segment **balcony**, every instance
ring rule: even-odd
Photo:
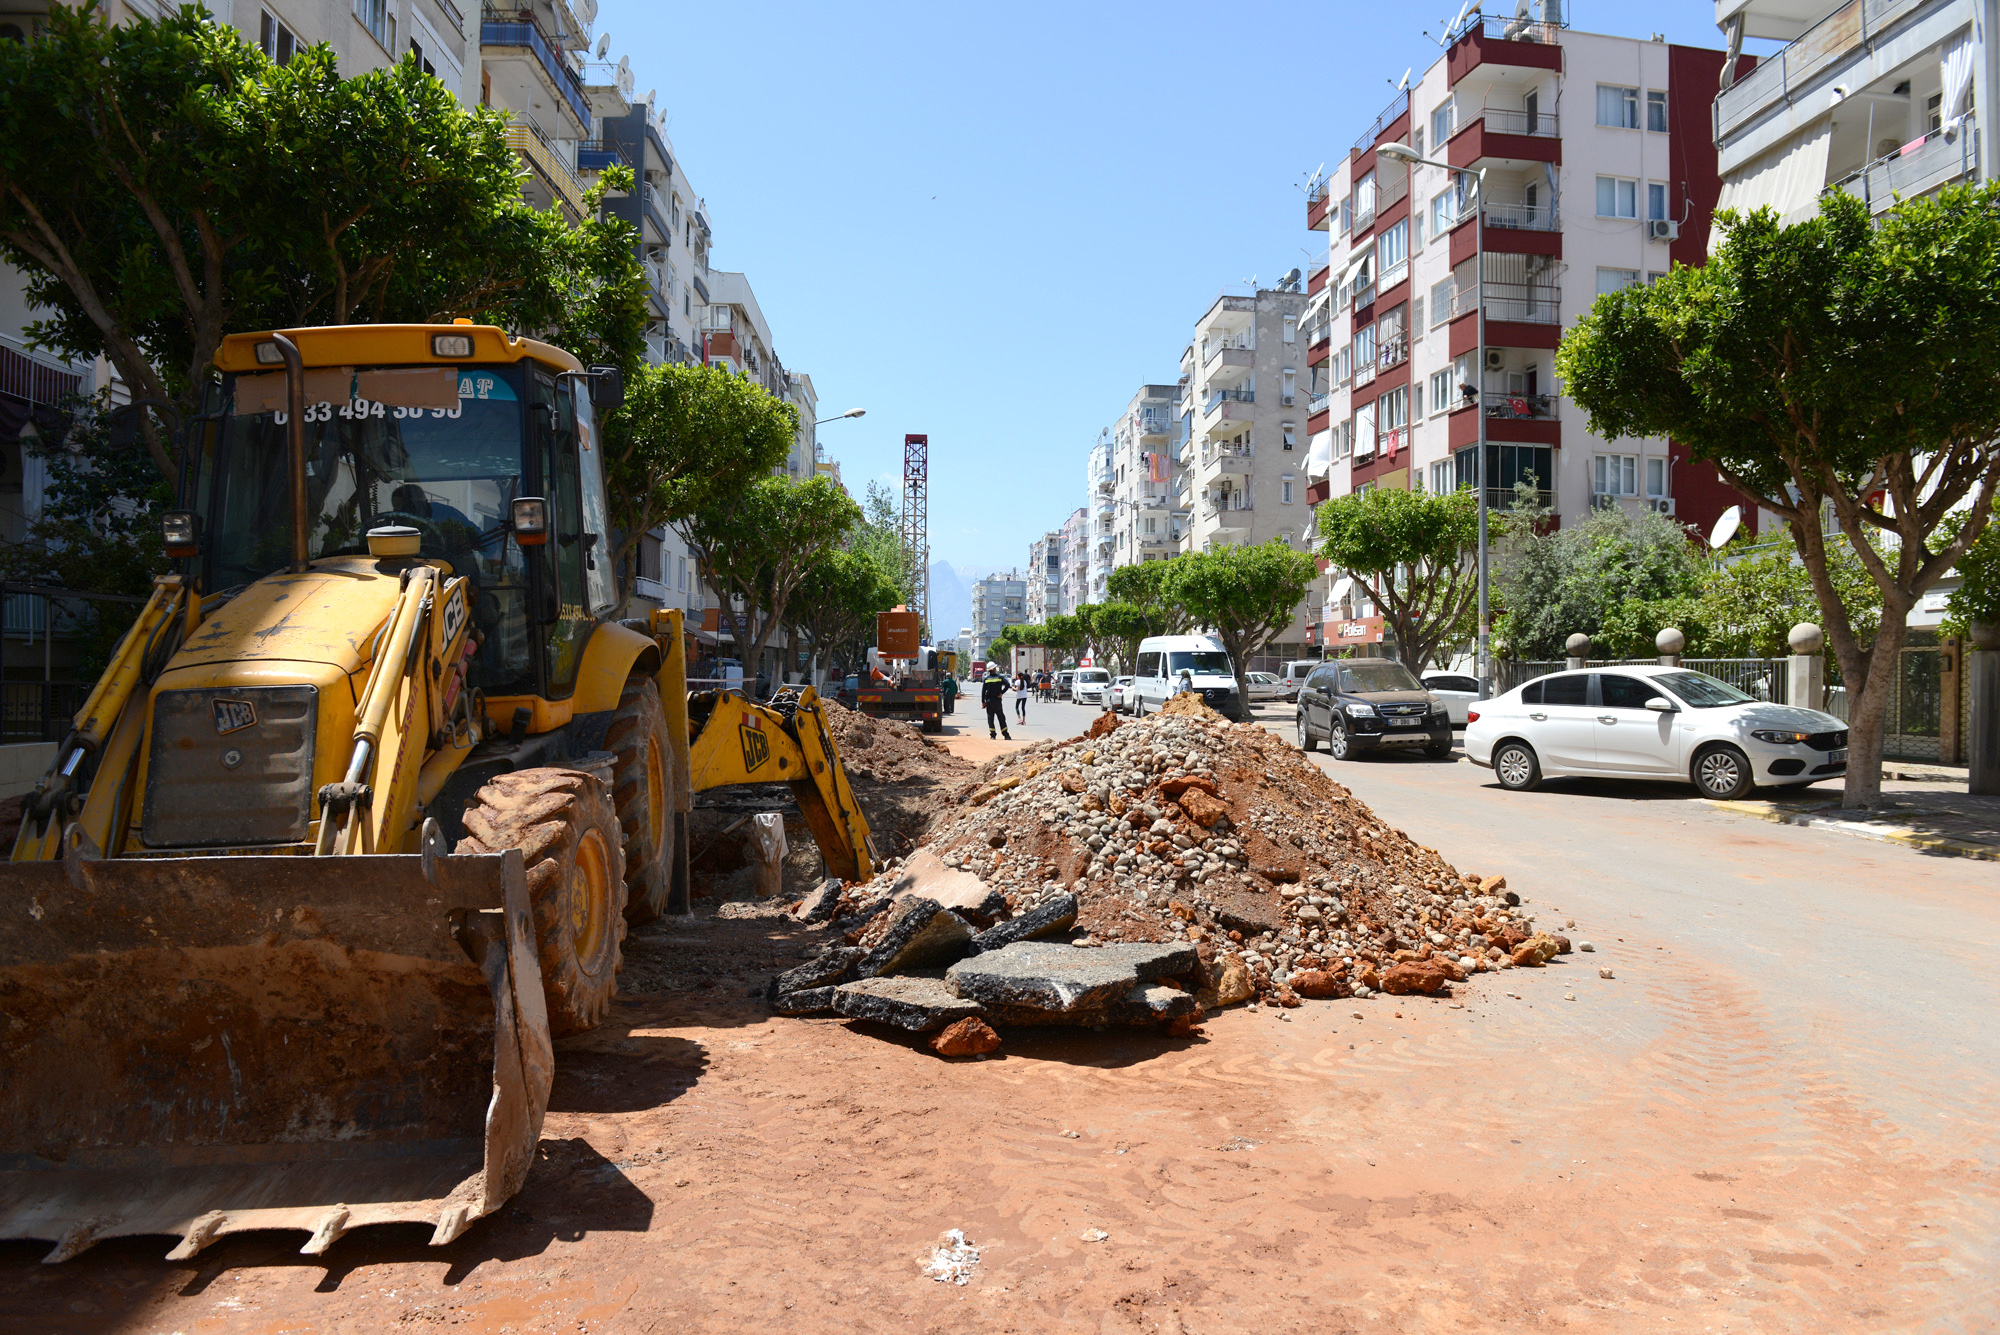
[[[1147,412],[1140,414],[1137,420],[1138,433],[1141,437],[1164,436],[1171,433],[1172,427],[1170,419],[1164,415]]]
[[[1325,288],[1329,280],[1332,267],[1328,264],[1315,268],[1308,277],[1307,290],[1308,295],[1315,295]]]
[[[1351,380],[1351,389],[1358,390],[1372,383],[1377,376],[1377,363],[1373,356],[1357,361]]]
[[[1253,506],[1239,495],[1233,494],[1221,502],[1211,501],[1204,504],[1201,510],[1203,519],[1213,522],[1218,531],[1248,530],[1252,524]]]
[[[1328,230],[1328,219],[1333,206],[1337,203],[1330,195],[1331,182],[1323,179],[1314,184],[1308,192],[1307,201],[1307,229],[1312,230]]]
[[[1926,46],[1933,46],[1968,21],[1970,9],[1937,5],[1935,0],[1849,0],[1778,52],[1763,59],[1713,100],[1712,111],[1715,141],[1723,145],[1771,112],[1791,112],[1785,132],[1827,115],[1835,101],[1831,87],[1838,82],[1858,90]],[[1726,172],[1739,163],[1725,151],[1722,169]],[[1912,25],[1904,21],[1920,16],[1922,21]]]
[[[595,175],[612,165],[631,165],[623,146],[614,141],[595,140],[579,144],[577,148],[577,169],[580,174]]]
[[[583,219],[583,187],[562,160],[555,147],[546,140],[538,130],[526,123],[514,122],[505,126],[505,137],[509,147],[530,167],[533,179],[540,184],[539,190],[531,184],[523,193],[529,204],[545,209],[551,203],[561,203],[574,222]],[[535,195],[547,195],[546,202]]]
[[[1375,360],[1378,371],[1387,371],[1408,361],[1410,349],[1409,337],[1405,334],[1399,334],[1380,340]]]
[[[1530,0],[1529,12],[1533,17],[1484,17],[1475,14],[1451,34],[1446,58],[1448,83],[1453,86],[1481,65],[1562,70],[1559,32],[1566,24],[1560,0]]]
[[[1880,213],[1894,206],[1898,199],[1915,198],[1956,181],[1977,179],[1979,171],[1979,132],[1969,124],[1951,137],[1937,132],[1920,142],[1884,157],[1837,183],[1835,187],[1866,202],[1872,213]]]
[[[530,10],[504,10],[487,8],[482,11],[481,40],[482,55],[491,73],[508,64],[530,63],[538,67],[547,84],[573,116],[580,136],[589,132],[593,123],[586,100],[582,78],[558,53],[556,45],[543,32]],[[506,62],[503,55],[510,50],[524,54],[525,61]],[[503,90],[502,97],[507,106],[516,105],[514,96]],[[530,99],[520,98],[518,105],[526,107]]]
[[[1486,439],[1494,443],[1534,444],[1555,446],[1560,444],[1559,396],[1543,394],[1513,394],[1488,391],[1480,396]],[[1455,404],[1448,423],[1449,446],[1454,450],[1474,445],[1478,439],[1480,423],[1467,402]]]
[[[1204,416],[1222,411],[1226,413],[1230,405],[1242,404],[1246,405],[1255,403],[1255,390],[1233,388],[1214,391],[1208,395],[1204,405]]]
[[[1445,158],[1453,167],[1469,169],[1488,164],[1561,163],[1562,147],[1555,114],[1493,108],[1486,108],[1460,126],[1446,146]]]
[[[1307,504],[1316,506],[1326,501],[1330,496],[1331,483],[1329,479],[1323,478],[1308,484],[1305,492]]]
[[[1332,353],[1332,339],[1330,330],[1322,336],[1316,338],[1308,344],[1306,363],[1309,368],[1325,365],[1330,361]]]
[[[1396,95],[1355,143],[1351,151],[1351,156],[1357,158],[1371,150],[1386,131],[1392,127],[1397,120],[1407,115],[1410,107],[1410,97],[1406,90]]]
[[[1240,379],[1254,367],[1255,350],[1246,346],[1226,346],[1212,343],[1205,351],[1203,361],[1205,373],[1211,381],[1219,379],[1230,382]]]

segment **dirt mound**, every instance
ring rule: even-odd
[[[1004,893],[1014,914],[1025,913],[1064,891],[1079,896],[1078,931],[1100,941],[1194,940],[1212,981],[1243,969],[1257,993],[1293,1005],[1293,975],[1310,973],[1309,988],[1317,996],[1368,995],[1397,963],[1436,960],[1423,976],[1453,982],[1470,970],[1513,966],[1515,949],[1535,934],[1498,877],[1484,887],[1385,822],[1286,742],[1256,726],[1229,723],[1195,699],[1095,736],[1038,744],[989,763],[940,799],[924,841],[949,866],[972,872]],[[862,907],[885,892],[894,872],[850,892],[850,907]]]
[[[880,851],[886,857],[904,857],[918,845],[936,811],[953,809],[948,797],[972,781],[977,767],[924,736],[916,724],[870,718],[830,700],[822,701],[829,728]]]

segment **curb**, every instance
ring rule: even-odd
[[[1836,807],[1789,809],[1768,802],[1708,800],[1708,805],[1731,813],[1803,828],[1820,828],[1856,837],[1897,844],[1931,854],[1963,857],[1977,860],[2000,861],[2000,845],[1937,834],[1931,834],[1889,827],[1871,822],[1841,819],[1828,813],[1840,810]]]

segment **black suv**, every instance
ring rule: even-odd
[[[1377,748],[1422,746],[1426,756],[1439,760],[1451,755],[1452,726],[1448,708],[1429,693],[1402,664],[1388,659],[1350,659],[1326,662],[1311,672],[1299,690],[1296,721],[1299,746],[1311,752],[1323,738],[1333,758],[1347,761]]]

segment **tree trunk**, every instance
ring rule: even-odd
[[[1842,798],[1843,809],[1877,808],[1881,803],[1881,768],[1888,708],[1894,691],[1901,648],[1908,634],[1904,616],[1887,607],[1872,647],[1863,655],[1839,655],[1848,702],[1849,753]]]

